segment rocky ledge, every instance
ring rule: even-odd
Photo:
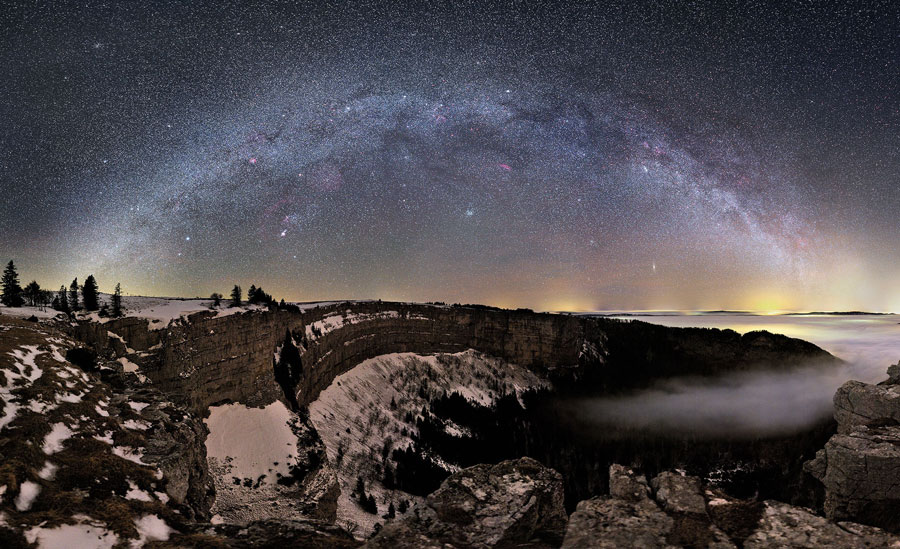
[[[675,472],[664,472],[648,482],[644,476],[628,468],[613,464],[610,469],[610,495],[580,502],[569,519],[562,547],[566,549],[585,548],[618,548],[631,547],[654,548],[700,547],[724,549],[742,547],[746,549],[775,547],[796,548],[840,547],[853,548],[893,546],[900,543],[900,539],[879,529],[848,522],[835,523],[814,514],[811,510],[775,501],[757,501],[734,499],[716,490],[703,487],[700,479]]]
[[[478,547],[506,547],[526,545],[530,547],[557,547],[562,538],[567,518],[563,505],[563,486],[561,474],[526,457],[502,462],[496,465],[477,465],[454,474],[447,478],[440,488],[427,497],[424,504],[417,507],[409,518],[391,523],[367,543],[366,547],[376,549]]]
[[[835,415],[839,430],[817,454],[815,459],[805,464],[804,469],[823,484],[825,493],[824,510],[826,516],[834,520],[851,520],[883,528],[893,532],[900,532],[900,362],[888,369],[889,379],[876,386],[850,380],[838,390],[834,397]]]
[[[494,465],[478,465],[451,475],[445,482],[406,518],[388,524],[363,547],[372,549],[443,548],[561,547],[565,549],[592,548],[759,548],[780,547],[796,549],[826,547],[860,548],[900,546],[900,538],[877,528],[850,522],[834,522],[815,514],[812,510],[775,501],[740,500],[705,486],[699,478],[675,472],[663,472],[651,480],[632,469],[618,465],[610,466],[610,495],[581,501],[568,520],[562,506],[561,475],[529,458],[521,458]]]

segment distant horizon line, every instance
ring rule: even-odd
[[[532,310],[536,312],[560,314],[581,315],[592,315],[612,317],[619,316],[697,316],[710,315],[783,316],[885,316],[898,315],[895,311],[833,310],[786,310],[712,309],[603,309],[579,311],[565,310],[544,310],[527,307],[507,307],[478,303],[447,302],[438,300],[420,301],[375,298],[357,299],[348,299],[284,300],[286,303],[303,304],[334,302],[351,302],[384,301],[388,302],[422,304],[471,305],[480,305],[502,309],[514,310],[518,308]],[[209,300],[210,297],[157,296],[123,293],[123,297],[128,297],[175,300],[183,301],[194,300]],[[111,296],[111,293],[100,291],[98,295]]]

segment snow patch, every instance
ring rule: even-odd
[[[289,475],[289,466],[297,452],[297,438],[288,423],[293,415],[280,400],[261,408],[249,408],[241,404],[231,404],[210,407],[210,416],[204,420],[210,432],[206,440],[207,456],[229,466],[231,476],[256,480],[265,475],[265,482],[274,483],[277,479],[277,472],[284,476]]]
[[[386,319],[395,319],[400,317],[399,311],[386,311],[374,313],[353,313],[351,309],[347,309],[344,314],[334,314],[309,324],[305,328],[306,338],[311,341],[323,336],[330,332],[340,328],[344,326],[377,320]]]
[[[134,411],[139,413],[139,412],[150,405],[149,403],[139,402],[129,402],[128,404]]]
[[[44,480],[52,480],[55,476],[56,471],[58,470],[58,466],[49,461],[46,461],[44,466],[38,474],[39,477]]]
[[[17,510],[21,512],[28,511],[39,493],[41,489],[40,485],[30,480],[22,483],[20,487],[20,491],[15,501],[15,506]]]
[[[126,446],[115,446],[112,448],[113,454],[140,465],[151,465],[142,461],[143,455],[142,450]]]
[[[25,537],[29,544],[37,543],[40,549],[110,549],[118,543],[118,536],[101,525],[89,523],[59,525],[53,528],[33,527],[25,532]]]
[[[133,430],[147,430],[151,425],[149,422],[141,420],[136,420],[128,419],[130,420],[125,420],[122,424],[125,428]]]
[[[141,383],[145,383],[148,378],[144,375],[139,372],[139,366],[130,361],[127,357],[122,357],[117,360],[123,367],[124,371],[128,373],[134,373],[138,378]]]
[[[45,438],[42,447],[43,452],[47,454],[53,454],[63,449],[63,442],[73,435],[72,431],[65,423],[54,423],[50,432]]]
[[[133,481],[129,479],[128,481],[129,489],[126,493],[125,498],[131,500],[145,501],[148,502],[153,501],[153,499],[149,493],[139,488]]]
[[[140,548],[148,541],[167,541],[169,537],[174,531],[166,522],[157,515],[156,514],[146,515],[134,521],[135,525],[139,534],[139,539],[131,541],[131,548]]]

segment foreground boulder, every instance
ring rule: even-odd
[[[851,548],[900,546],[900,538],[878,529],[849,522],[835,523],[814,514],[809,510],[774,501],[759,502],[739,500],[703,488],[700,479],[671,472],[664,472],[648,483],[644,477],[630,469],[613,464],[610,469],[610,496],[581,501],[569,520],[562,548],[567,549],[596,548],[732,548],[759,549],[772,547],[795,548],[841,547]]]
[[[426,498],[425,504],[415,508],[409,518],[389,524],[367,543],[366,547],[396,549],[410,547],[506,547],[529,543],[531,547],[558,546],[566,527],[566,515],[563,505],[563,484],[560,474],[530,458],[526,457],[493,465],[477,465],[454,474],[447,478],[437,490]]]
[[[651,496],[653,492],[644,477],[627,468],[615,464],[610,467],[610,496],[581,501],[570,518],[562,547],[571,549],[595,547],[600,548],[645,547],[712,547],[725,549],[736,547],[726,535],[713,524],[707,513],[699,479],[666,472],[653,479],[651,484],[656,493],[655,501]]]
[[[825,492],[824,510],[827,517],[835,521],[850,520],[900,533],[900,417],[900,363],[889,369],[890,379],[877,386],[854,381],[847,382],[834,394],[835,418],[838,423],[838,431],[817,454],[815,459],[805,464],[804,469],[823,484]]]

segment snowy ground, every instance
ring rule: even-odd
[[[28,306],[18,307],[8,307],[0,305],[0,316],[10,316],[20,318],[28,318],[32,316],[42,319],[54,318],[58,313],[58,312],[49,307],[32,307]]]
[[[3,458],[0,462],[0,519],[20,532],[28,542],[43,547],[110,547],[118,543],[136,547],[147,541],[167,539],[171,529],[160,513],[173,516],[161,471],[143,462],[144,435],[152,424],[140,414],[150,403],[127,400],[122,394],[114,397],[109,388],[66,360],[66,350],[77,345],[46,325],[7,318],[0,321],[0,439],[3,443]],[[129,516],[133,516],[133,529],[122,524]]]
[[[205,421],[210,431],[206,441],[208,459],[216,460],[227,467],[230,476],[241,480],[250,479],[255,483],[275,483],[278,474],[285,476],[289,474],[288,464],[297,453],[297,438],[288,424],[292,414],[281,401],[277,401],[263,408],[249,408],[240,404],[231,404],[210,407],[210,415]]]
[[[329,460],[338,471],[341,493],[338,504],[338,524],[359,536],[365,536],[372,532],[376,523],[383,523],[390,502],[397,508],[402,499],[415,504],[423,499],[398,490],[387,489],[382,485],[385,449],[404,448],[411,443],[410,433],[416,428],[405,421],[408,412],[415,418],[432,397],[448,392],[457,392],[471,400],[490,406],[499,395],[522,391],[548,384],[527,369],[470,350],[454,354],[420,355],[409,353],[388,354],[368,360],[336,378],[310,407],[310,418],[325,444]],[[374,515],[363,510],[352,496],[359,476],[364,479],[366,491],[375,496],[379,512]],[[446,469],[453,470],[452,465],[441,463]]]
[[[193,313],[211,310],[211,300],[198,298],[180,298],[137,296],[122,296],[122,305],[125,316],[149,319],[151,329],[164,329],[174,320],[186,317]],[[29,318],[34,316],[40,320],[55,318],[59,312],[49,307],[34,307],[26,306],[13,308],[0,306],[0,316],[5,315],[20,318]],[[228,307],[228,299],[223,298],[221,307],[215,309],[217,318],[253,310],[265,310],[266,306],[245,304],[239,307]],[[302,310],[331,305],[338,303],[333,301],[291,303]],[[79,312],[78,318],[103,323],[109,321],[110,317],[100,317],[96,311],[91,313]],[[100,293],[100,304],[110,305],[111,295]]]
[[[305,517],[304,510],[297,505],[297,486],[278,484],[279,477],[290,477],[290,467],[298,462],[297,417],[279,400],[263,408],[250,408],[238,403],[211,407],[209,417],[205,420],[210,432],[206,440],[207,458],[216,489],[216,500],[212,508],[213,522],[225,522],[243,524],[251,521],[272,518],[288,519]]]

